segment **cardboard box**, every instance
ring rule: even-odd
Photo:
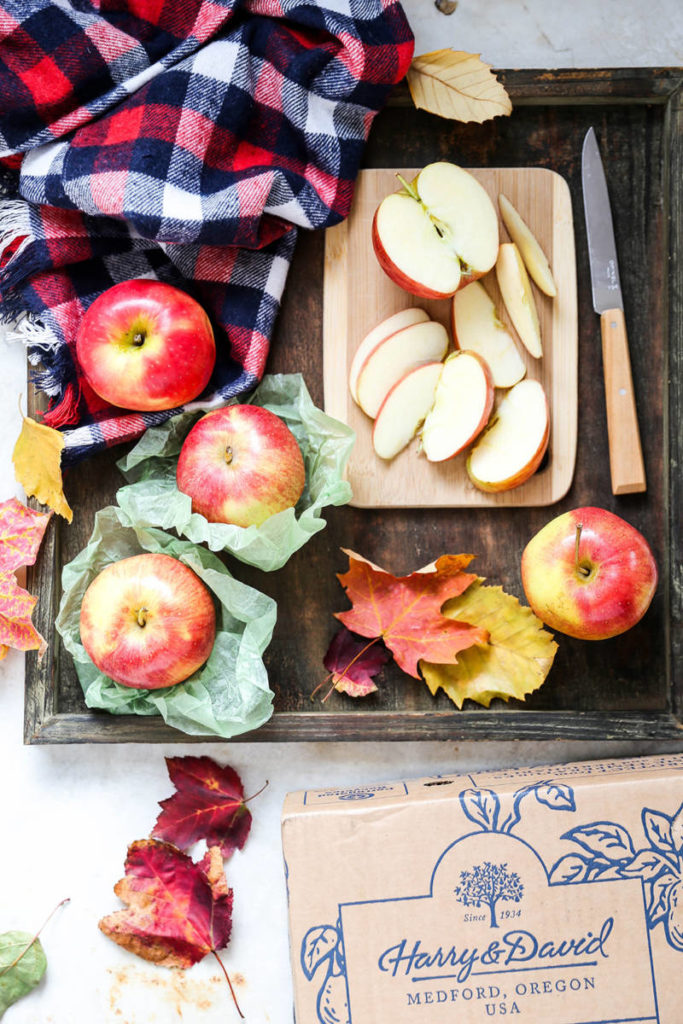
[[[448,776],[288,794],[283,811],[283,841],[289,900],[291,950],[297,1024],[477,1024],[502,1019],[535,1024],[683,1024],[683,756],[677,755]]]

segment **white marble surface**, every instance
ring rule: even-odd
[[[0,774],[2,798],[0,841],[0,930],[36,930],[53,907],[65,896],[71,901],[57,912],[42,935],[50,966],[38,989],[7,1011],[6,1024],[220,1024],[237,1020],[224,984],[210,958],[187,973],[153,967],[119,949],[97,930],[98,918],[120,906],[111,889],[120,876],[128,842],[149,835],[160,801],[171,794],[163,756],[199,752],[192,744],[23,747],[23,658],[13,651],[0,665]],[[388,779],[468,768],[540,763],[683,749],[682,743],[537,743],[265,744],[203,744],[201,751],[237,768],[249,793],[258,789],[267,778],[269,786],[253,805],[254,825],[247,847],[229,862],[226,873],[235,891],[234,934],[224,957],[250,1024],[291,1024],[292,1013],[285,898],[279,835],[280,810],[285,793],[292,789]],[[572,5],[556,0],[461,0],[454,14],[445,18],[429,0],[406,0],[406,10],[417,35],[417,54],[446,45],[478,52],[494,66],[517,67],[681,65],[683,30],[678,0],[576,0]],[[26,390],[23,350],[0,343],[0,500],[20,492],[12,477],[11,450],[19,428],[17,396]],[[321,875],[335,870],[321,850]]]

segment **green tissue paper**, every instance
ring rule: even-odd
[[[62,570],[63,595],[55,625],[73,658],[87,706],[117,714],[161,715],[169,725],[187,734],[228,738],[256,729],[271,717],[273,696],[262,657],[271,639],[276,619],[276,604],[271,598],[233,578],[217,556],[189,540],[179,539],[155,528],[131,527],[119,508],[109,507],[97,512],[93,533],[86,547]],[[138,689],[122,686],[99,671],[86,652],[80,640],[80,608],[85,591],[96,575],[110,563],[144,552],[165,553],[182,561],[198,575],[215,597],[217,634],[213,650],[204,666],[182,683],[156,690]]]

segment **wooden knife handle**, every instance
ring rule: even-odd
[[[601,327],[608,435],[612,492],[616,495],[646,491],[646,481],[633,387],[632,376],[624,314],[621,309],[612,309],[601,313]]]

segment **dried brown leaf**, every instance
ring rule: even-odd
[[[480,56],[462,51],[442,49],[414,58],[407,74],[408,85],[415,106],[442,117],[464,122],[481,123],[494,117],[510,115],[512,104],[504,87],[493,74],[490,66],[481,61]]]

